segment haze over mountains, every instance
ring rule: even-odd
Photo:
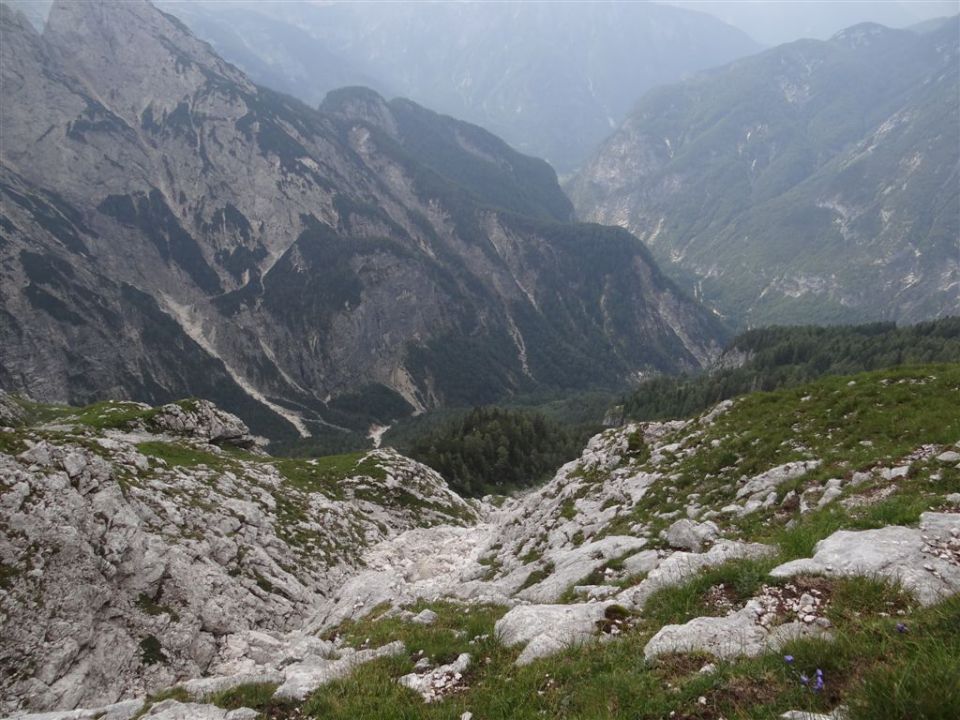
[[[479,124],[526,153],[547,159],[561,174],[572,171],[625,116],[639,96],[649,88],[757,51],[761,47],[741,31],[705,14],[651,3],[302,3],[169,3],[161,6],[184,20],[200,37],[211,42],[222,56],[247,71],[254,80],[317,105],[328,91],[344,85],[365,84],[388,96],[406,96],[435,110]]]
[[[812,3],[807,0],[785,0],[750,2],[734,0],[666,0],[666,3],[706,13],[743,30],[760,43],[771,46],[794,41],[801,38],[826,40],[841,30],[863,22],[873,22],[897,29],[905,28],[936,19],[950,16],[957,13],[957,4],[949,0],[859,0],[855,2],[822,2]]]
[[[897,31],[873,24],[856,25],[826,41],[797,41],[646,94],[628,119],[567,186],[580,218],[626,227],[646,242],[662,265],[738,326],[776,322],[844,322],[880,319],[911,321],[957,312],[960,305],[960,188],[957,133],[960,122],[958,83],[960,28],[956,17],[927,32]]]
[[[694,369],[708,362],[723,331],[715,318],[662,276],[643,245],[622,229],[571,224],[572,209],[548,164],[519,154],[487,132],[400,100],[388,103],[370,90],[348,89],[332,94],[318,111],[255,84],[193,37],[182,23],[144,3],[55,3],[42,36],[7,6],[3,6],[3,213],[0,384],[41,399],[83,402],[104,397],[130,397],[157,402],[190,395],[213,398],[273,437],[313,431],[327,424],[359,427],[442,404],[487,402],[521,390],[617,385],[639,372]]]

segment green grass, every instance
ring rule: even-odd
[[[769,571],[778,564],[776,559],[765,558],[760,560],[733,560],[716,567],[705,570],[686,583],[678,586],[664,588],[654,593],[647,601],[643,609],[643,615],[650,622],[657,626],[682,623],[699,616],[715,615],[719,612],[706,603],[705,596],[712,587],[723,584],[738,602],[744,602],[755,594],[763,584]]]
[[[215,469],[231,467],[235,465],[229,456],[203,450],[181,443],[158,441],[149,441],[136,444],[138,451],[147,457],[162,460],[169,466],[182,467],[196,467],[202,465]]]
[[[856,471],[892,465],[922,444],[951,444],[960,438],[960,364],[904,367],[844,377],[828,377],[800,387],[742,397],[699,436],[682,429],[671,439],[696,452],[667,461],[656,469],[675,476],[668,491],[666,483],[658,483],[627,513],[620,515],[607,534],[620,533],[635,522],[646,522],[654,535],[672,522],[654,515],[684,508],[686,494],[698,491],[713,508],[733,502],[739,478],[753,476],[783,463],[817,458],[822,464],[802,477],[779,486],[779,497],[833,477],[848,478]],[[896,496],[850,513],[837,515],[814,513],[800,519],[802,530],[782,539],[799,555],[809,552],[813,542],[843,525],[862,528],[914,522],[936,496],[960,490],[960,478],[951,468],[944,469],[942,482],[934,485],[926,481],[929,471],[917,463],[910,478],[900,482]],[[768,511],[758,511],[741,519],[726,517],[713,518],[724,528],[725,534],[750,539],[767,539],[779,532],[774,516],[780,505]]]
[[[530,572],[523,583],[518,590],[518,592],[529,588],[539,583],[551,575],[554,569],[554,563],[549,561],[542,566]]]
[[[250,708],[258,711],[261,716],[272,719],[303,717],[298,714],[298,703],[288,701],[274,700],[273,695],[278,686],[271,683],[260,683],[240,686],[205,697],[202,701],[229,710],[244,708]]]
[[[302,707],[306,717],[334,720],[340,718],[453,720],[466,711],[489,720],[629,718],[651,720],[673,717],[708,720],[767,720],[791,709],[827,712],[842,703],[850,703],[853,719],[955,718],[960,705],[955,679],[960,650],[960,597],[920,610],[893,585],[863,578],[821,580],[834,624],[835,641],[809,639],[791,642],[782,652],[732,661],[715,661],[716,672],[704,675],[697,670],[711,658],[699,654],[668,656],[647,664],[642,649],[664,617],[645,617],[612,643],[589,643],[520,667],[513,665],[519,649],[505,648],[489,637],[471,645],[470,638],[489,633],[503,609],[480,607],[465,614],[461,606],[443,603],[430,606],[441,615],[436,625],[424,627],[374,613],[369,619],[344,624],[340,630],[347,640],[376,646],[400,638],[412,655],[388,658],[363,666],[350,676],[317,690]],[[430,706],[396,683],[396,678],[410,671],[418,650],[440,662],[469,651],[474,659],[462,690]],[[744,596],[756,591],[764,566],[740,562],[705,572],[690,582],[690,597],[717,580],[741,585]],[[800,673],[812,675],[818,667],[825,675],[824,691],[814,692],[800,681]],[[907,632],[897,631],[898,621],[906,624]],[[786,653],[795,657],[791,665],[783,660]],[[671,617],[680,621],[685,610]]]
[[[154,598],[145,593],[139,595],[136,605],[146,614],[152,616],[158,616],[164,614],[169,615],[174,622],[179,621],[179,617],[178,613],[166,605],[162,605]]]
[[[366,454],[362,452],[314,458],[310,460],[286,458],[273,459],[268,462],[274,465],[291,485],[306,492],[323,492],[334,497],[342,497],[342,492],[338,484],[348,477],[362,475],[381,480],[385,478],[385,471],[373,460],[365,460]]]
[[[493,625],[506,611],[505,607],[493,605],[463,605],[449,602],[429,603],[420,602],[409,609],[415,614],[425,609],[432,609],[438,616],[435,622],[428,626],[413,623],[396,616],[384,617],[387,606],[378,607],[366,617],[355,621],[348,621],[329,633],[327,637],[340,636],[351,646],[366,645],[370,647],[378,647],[397,640],[403,641],[410,655],[419,657],[420,653],[437,664],[448,663],[464,652],[474,654],[484,649],[488,649],[492,642]],[[484,639],[470,643],[480,636]]]

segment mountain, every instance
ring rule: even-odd
[[[517,153],[492,134],[401,99],[388,103],[368,89],[347,89],[331,94],[320,111],[254,84],[175,20],[145,3],[55,2],[42,36],[18,13],[2,7],[3,134],[0,269],[0,384],[42,400],[75,402],[131,398],[158,404],[189,395],[210,398],[242,416],[256,432],[280,438],[345,427],[359,429],[440,404],[478,404],[525,389],[618,385],[638,373],[696,368],[708,360],[723,332],[718,321],[662,276],[641,242],[621,229],[571,223],[572,209],[547,163]]]
[[[954,313],[960,305],[960,179],[958,175],[958,19],[954,18],[931,33],[917,34],[868,24],[853,27],[825,42],[800,40],[645,95],[629,119],[607,141],[567,188],[582,219],[621,225],[640,236],[673,276],[684,279],[704,299],[741,327],[776,322],[835,322],[886,319],[910,321]]]
[[[707,15],[650,3],[351,3],[215,3],[164,4],[227,59],[246,70],[256,81],[290,93],[313,105],[327,92],[345,84],[361,84],[391,95],[401,94],[427,106],[483,126],[526,153],[545,158],[561,173],[571,172],[626,115],[634,99],[649,88],[754,52],[760,48],[746,34]]]
[[[667,4],[674,4],[713,15],[727,23],[743,30],[763,44],[773,46],[804,38],[825,40],[845,28],[865,22],[872,22],[895,28],[911,28],[939,16],[949,15],[957,11],[956,4],[948,0],[865,0],[858,2],[820,3],[813,13],[803,0],[780,2],[762,2],[746,3],[735,0],[667,0]]]
[[[0,712],[21,720],[206,720],[399,718],[517,720],[584,718],[750,718],[832,714],[839,705],[850,720],[955,717],[959,707],[960,609],[960,365],[944,363],[824,379],[792,389],[739,397],[690,419],[625,425],[598,435],[546,485],[497,504],[462,500],[431,470],[388,450],[310,460],[259,455],[239,420],[197,400],[156,407],[106,402],[86,409],[23,404],[0,393],[0,610],[4,619]]]

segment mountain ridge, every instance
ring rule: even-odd
[[[12,233],[6,241],[1,363],[5,386],[45,399],[84,402],[107,397],[163,402],[190,394],[207,395],[240,413],[261,435],[286,436],[365,426],[445,403],[476,403],[535,387],[567,388],[622,383],[634,373],[698,367],[713,353],[724,329],[658,272],[641,243],[618,229],[569,224],[570,207],[547,163],[521,155],[482,129],[355,88],[334,96],[324,112],[254,84],[176,22],[146,4],[55,3],[42,36],[4,7],[4,59],[13,101],[4,105],[4,218]],[[175,364],[156,345],[188,348],[185,364]],[[40,267],[29,257],[39,246],[62,261]],[[164,329],[160,344],[141,331],[152,322]],[[34,120],[35,107],[49,107],[43,127]],[[217,382],[201,383],[213,366]]]
[[[867,23],[841,32],[829,41],[798,41],[704,74],[686,83],[650,92],[583,173],[567,186],[581,217],[628,227],[649,244],[668,271],[741,326],[777,322],[844,322],[888,319],[914,321],[955,311],[960,285],[956,254],[956,154],[951,132],[957,112],[956,82],[957,19],[924,36]]]

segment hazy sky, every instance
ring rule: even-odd
[[[775,45],[805,37],[825,39],[842,29],[861,22],[870,21],[893,27],[905,27],[928,19],[960,13],[960,0],[693,0],[663,0],[668,4],[679,6],[711,14],[745,31],[757,41],[767,45]]]
[[[927,19],[957,14],[960,10],[960,0],[661,0],[665,4],[681,6],[711,14],[743,30],[765,45],[774,45],[806,37],[825,39],[843,28],[865,21],[873,21],[892,27],[904,27]],[[21,8],[35,21],[46,16],[51,0],[2,0]],[[249,0],[249,5],[264,3],[268,0]]]

